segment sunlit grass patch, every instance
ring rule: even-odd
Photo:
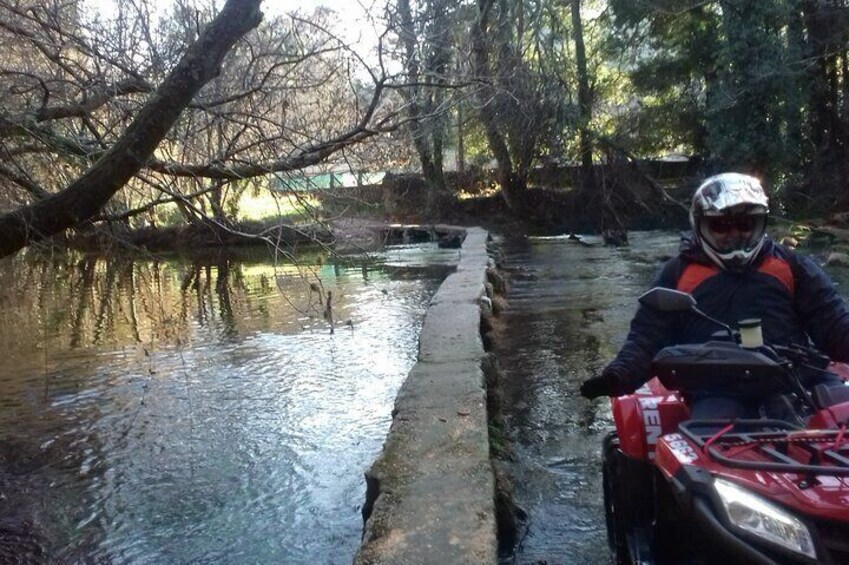
[[[496,183],[485,185],[482,183],[478,186],[467,189],[460,190],[457,194],[458,200],[466,200],[474,198],[490,197],[499,193],[501,189],[500,184]]]
[[[284,219],[292,222],[307,221],[312,220],[321,210],[321,205],[318,199],[302,192],[295,194],[290,194],[266,191],[261,191],[256,194],[246,194],[242,196],[239,204],[237,220],[252,220],[261,221],[274,219],[279,220]]]

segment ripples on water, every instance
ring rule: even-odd
[[[612,421],[607,401],[587,402],[578,394],[579,383],[598,372],[613,357],[623,341],[636,305],[635,299],[650,281],[662,261],[677,250],[677,235],[667,232],[630,233],[630,246],[622,248],[605,247],[595,240],[587,240],[593,245],[585,246],[564,238],[505,241],[503,252],[505,264],[513,270],[503,333],[495,348],[506,382],[507,426],[516,460],[508,465],[515,482],[517,501],[529,514],[526,532],[515,555],[504,557],[504,563],[608,564],[610,560],[607,547],[600,476],[599,443]]]
[[[420,246],[389,249],[373,264],[293,266],[219,261],[210,265],[171,261],[110,262],[76,257],[76,261],[15,258],[0,273],[0,484],[7,495],[0,523],[34,532],[51,558],[129,563],[226,562],[230,563],[295,562],[350,563],[359,543],[365,471],[378,454],[389,425],[395,393],[415,360],[419,330],[428,299],[456,262],[458,252]],[[325,292],[332,292],[335,333],[322,315]]]

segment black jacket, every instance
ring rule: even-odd
[[[699,309],[733,327],[742,319],[761,318],[765,343],[779,345],[812,343],[835,361],[849,361],[849,309],[824,271],[808,257],[800,256],[789,249],[768,239],[755,260],[744,272],[731,272],[718,269],[690,237],[685,237],[679,255],[666,263],[652,285],[688,291],[696,298]],[[648,380],[651,360],[660,349],[668,345],[707,342],[720,327],[691,313],[667,313],[640,306],[635,314],[625,344],[606,370],[616,375],[621,392],[631,392]]]

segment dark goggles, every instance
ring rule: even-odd
[[[764,216],[754,215],[739,215],[737,216],[708,216],[704,218],[707,229],[716,234],[726,234],[733,230],[740,232],[750,232],[756,229],[763,220]]]

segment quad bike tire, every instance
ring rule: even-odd
[[[614,565],[635,565],[655,562],[651,546],[653,525],[654,504],[653,497],[653,469],[648,462],[633,459],[623,454],[619,448],[619,439],[615,432],[611,432],[605,439],[603,445],[603,489],[608,538],[612,558]]]

